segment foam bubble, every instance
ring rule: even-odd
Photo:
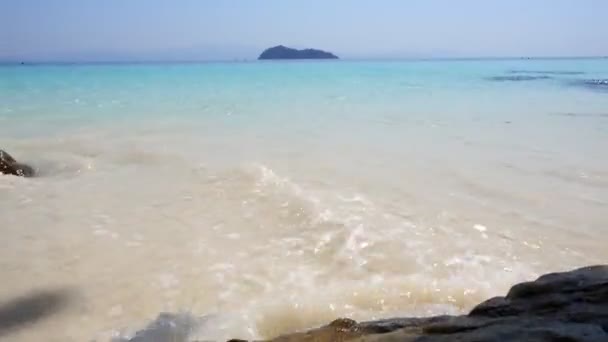
[[[485,232],[487,231],[487,227],[484,226],[480,224],[476,224],[472,227],[476,230],[480,232]]]

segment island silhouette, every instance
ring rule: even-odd
[[[260,60],[270,60],[293,59],[340,59],[332,53],[321,50],[315,49],[306,49],[300,50],[291,48],[281,45],[272,47],[265,50],[258,58]]]

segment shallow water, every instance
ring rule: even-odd
[[[359,320],[405,315],[425,315],[464,312],[483,299],[504,293],[514,282],[531,279],[542,273],[607,261],[608,199],[608,97],[604,89],[587,81],[608,79],[608,60],[560,60],[255,63],[139,65],[45,65],[0,67],[0,148],[37,168],[41,176],[32,180],[0,175],[0,304],[43,291],[61,294],[62,305],[22,324],[0,328],[0,337],[13,341],[104,341],[129,336],[164,312],[185,312],[192,339],[257,338],[313,327],[342,315]]]

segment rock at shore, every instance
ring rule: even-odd
[[[320,50],[314,49],[308,49],[300,50],[294,49],[279,45],[280,46],[273,47],[266,50],[259,56],[258,60],[270,60],[293,59],[338,59],[338,57],[332,53]]]
[[[6,152],[0,149],[0,174],[5,174],[18,176],[25,177],[33,177],[35,173],[33,168],[25,164],[19,163],[10,155]]]
[[[551,341],[570,342],[608,342],[608,266],[592,266],[568,272],[547,274],[534,281],[514,285],[505,297],[495,297],[476,306],[468,315],[454,316],[440,316],[421,318],[398,318],[358,323],[353,320],[344,318],[336,320],[326,326],[308,331],[284,335],[266,342],[463,342],[547,342]],[[147,328],[137,333],[134,338],[113,340],[119,342],[183,342],[192,341],[189,335],[200,324],[190,318],[179,315],[163,314]],[[246,342],[234,338],[231,342]]]
[[[400,318],[360,323],[345,319],[336,320],[327,326],[306,332],[287,335],[273,339],[272,342],[302,342],[306,341],[325,342],[336,341],[371,342],[463,342],[467,341],[484,342],[513,342],[518,341],[541,342],[558,341],[579,342],[608,342],[608,266],[594,266],[578,269],[570,272],[547,274],[534,281],[513,286],[506,297],[495,297],[476,306],[468,315],[456,316],[440,316],[425,318]]]

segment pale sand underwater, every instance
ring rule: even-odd
[[[29,322],[0,327],[0,341],[104,341],[129,336],[164,312],[182,312],[192,319],[193,339],[259,338],[314,327],[341,316],[361,320],[464,312],[480,301],[506,292],[511,285],[547,272],[606,262],[608,219],[608,93],[598,80],[608,79],[608,60],[508,61],[274,63],[146,65],[0,66],[0,147],[38,170],[39,178],[0,177],[0,305],[26,295],[55,303],[52,310]],[[547,77],[512,77],[521,74]]]

